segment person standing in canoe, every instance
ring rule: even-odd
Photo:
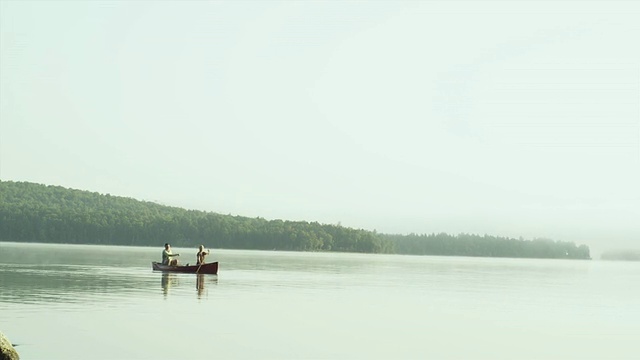
[[[162,264],[165,265],[177,266],[178,264],[178,260],[176,259],[172,259],[172,257],[175,257],[181,255],[179,254],[173,254],[171,250],[171,247],[169,243],[166,243],[162,255]]]
[[[205,257],[210,254],[210,250],[207,250],[205,253],[204,246],[205,245],[200,245],[199,248],[199,250],[197,254],[197,265],[200,265],[205,263]]]

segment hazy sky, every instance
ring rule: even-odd
[[[28,181],[131,197],[181,207],[270,219],[308,220],[393,233],[464,232],[528,238],[546,237],[591,245],[592,251],[640,246],[640,1],[422,1],[328,2],[86,1],[0,1],[0,180]]]

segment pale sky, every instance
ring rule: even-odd
[[[462,232],[526,238],[544,237],[590,245],[593,254],[607,249],[640,248],[640,1],[376,1],[372,2],[318,1],[257,2],[159,1],[0,1],[0,179],[41,183],[128,197],[192,209],[270,219],[318,221],[388,233]]]

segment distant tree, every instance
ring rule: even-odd
[[[640,261],[640,250],[613,250],[604,252],[601,256],[601,259],[606,260],[611,260],[634,261]]]

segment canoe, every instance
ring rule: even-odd
[[[218,262],[207,263],[200,265],[188,265],[182,266],[180,265],[176,266],[164,265],[161,263],[156,262],[152,262],[152,266],[153,270],[159,271],[174,272],[189,273],[208,274],[217,274],[218,268]]]

